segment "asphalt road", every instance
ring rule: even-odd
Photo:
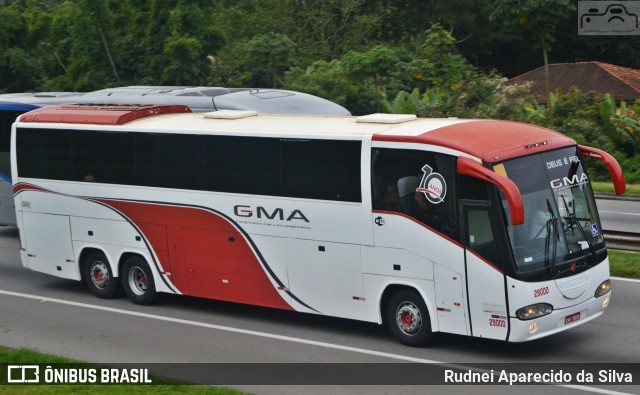
[[[582,362],[607,363],[640,363],[640,320],[637,313],[640,302],[640,282],[613,280],[613,301],[603,316],[574,330],[529,343],[515,344],[450,335],[440,335],[435,344],[427,348],[409,348],[396,343],[384,328],[372,324],[185,297],[169,296],[153,307],[136,306],[123,297],[112,300],[97,299],[77,283],[26,270],[19,264],[17,232],[15,228],[0,229],[0,345],[12,347],[28,347],[44,352],[97,363],[148,362],[293,363],[361,363],[438,362],[462,364],[527,362],[548,364]],[[262,394],[287,394],[384,393],[403,394],[426,393],[425,386],[355,386],[238,386],[242,389]],[[518,394],[537,394],[542,390],[549,394],[590,393],[605,388],[612,394],[640,392],[640,386],[572,386],[518,386]],[[504,394],[514,389],[504,386],[434,386],[428,388],[428,393],[455,393]]]
[[[636,233],[640,233],[640,201],[604,199],[597,199],[596,203],[599,211],[603,229],[605,230]]]

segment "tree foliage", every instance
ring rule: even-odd
[[[543,61],[545,69],[545,82],[547,93],[549,90],[548,53],[550,52],[552,43],[555,41],[555,31],[559,21],[565,18],[571,11],[575,10],[575,6],[571,0],[497,0],[492,13],[490,17],[492,21],[498,21],[508,28],[514,28],[525,34],[530,33],[535,37],[543,56]]]
[[[640,69],[640,59],[637,55],[640,37],[577,37],[574,0],[454,0],[450,1],[394,0],[146,0],[0,0],[0,92],[90,90],[121,85],[219,85],[231,87],[274,87],[304,91],[342,104],[355,115],[380,111],[416,113],[421,116],[446,117],[503,118],[533,123],[566,133],[578,141],[606,149],[620,160],[629,180],[640,181],[640,102],[624,104],[586,92],[549,92],[550,104],[543,107],[527,94],[527,87],[506,87],[503,79],[531,70],[543,63],[597,60]],[[605,169],[597,166],[596,177],[604,177]]]
[[[270,85],[274,88],[278,88],[280,75],[284,72],[285,67],[288,66],[294,54],[296,46],[294,42],[285,35],[273,32],[256,35],[245,45],[248,61],[258,70],[267,69],[270,81]]]

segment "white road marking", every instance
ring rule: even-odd
[[[612,211],[598,211],[599,213],[616,214],[625,215],[640,216],[640,213],[631,213]]]
[[[458,369],[466,369],[475,371],[486,372],[486,370],[479,369],[462,365],[426,359],[359,348],[330,343],[268,333],[212,324],[207,323],[127,310],[70,301],[66,300],[4,290],[0,290],[0,294],[29,299],[91,309],[132,316],[156,320],[200,327],[217,330],[285,341],[357,353],[382,357],[416,363],[437,364]],[[549,384],[555,386],[575,389],[590,392],[612,395],[631,395],[633,394],[580,385],[558,384]]]
[[[640,283],[640,279],[625,278],[621,277],[611,277],[611,279],[621,281],[631,282]]]
[[[0,290],[0,294],[54,303],[97,310],[126,315],[194,326],[249,335],[286,341],[353,352],[383,357],[417,363],[443,364],[443,362],[401,355],[393,354],[322,342],[287,336],[224,326],[189,320],[114,308],[83,303],[16,292]]]
[[[568,384],[570,385],[558,385],[562,387],[575,389],[580,390],[597,393],[611,395],[619,395],[624,394],[631,395],[631,394],[610,390],[602,388],[590,387],[578,385],[574,385]]]

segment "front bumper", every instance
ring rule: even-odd
[[[602,315],[606,307],[604,302],[612,296],[610,292],[598,298],[593,297],[582,303],[565,309],[554,310],[551,314],[534,319],[524,321],[514,317],[510,317],[510,324],[511,326],[508,341],[513,342],[521,342],[533,340],[554,334],[581,325],[594,319]],[[576,313],[580,313],[579,319],[566,323],[567,317],[576,317]],[[536,324],[535,330],[531,330],[533,324]]]

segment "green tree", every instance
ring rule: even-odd
[[[224,39],[221,33],[211,22],[210,14],[212,7],[209,1],[192,1],[179,0],[175,1],[153,1],[150,11],[151,19],[148,23],[144,42],[151,44],[147,53],[149,69],[145,74],[146,80],[151,81],[155,79],[156,83],[168,85],[176,84],[197,85],[203,85],[208,83],[212,77],[212,70],[211,57],[224,45]]]
[[[388,11],[379,6],[376,1],[358,0],[327,0],[323,1],[309,0],[292,0],[290,18],[291,33],[288,33],[299,46],[306,49],[311,57],[328,60],[342,57],[346,53],[351,50],[363,50],[373,45],[380,35],[382,22]]]
[[[268,70],[269,76],[270,87],[277,88],[279,84],[279,77],[284,71],[285,67],[289,66],[295,52],[296,44],[285,35],[274,32],[257,35],[247,42],[245,48],[248,60],[258,71],[262,69]]]
[[[92,90],[120,84],[125,76],[122,71],[120,50],[115,44],[119,36],[124,35],[130,13],[127,8],[128,2],[120,2],[112,0],[79,0],[75,2],[62,2],[53,11],[48,49],[50,53],[47,59],[49,70],[55,70],[56,74],[50,74],[44,88],[55,90]]]
[[[555,39],[555,33],[558,22],[564,19],[570,13],[575,10],[575,6],[571,0],[496,0],[492,14],[490,16],[490,20],[501,24],[508,28],[517,29],[524,33],[531,32],[538,41],[539,48],[542,50],[543,60],[545,71],[545,83],[546,91],[549,92],[549,77],[548,64],[549,66],[548,54]]]
[[[41,60],[32,58],[29,53],[30,43],[29,41],[30,33],[28,20],[16,4],[12,4],[8,6],[0,8],[0,73],[3,83],[0,87],[0,91],[12,92],[28,90],[41,82]]]
[[[364,81],[355,84],[345,73],[345,68],[340,60],[333,60],[329,62],[323,61],[318,61],[313,63],[306,68],[294,67],[285,73],[284,82],[284,87],[287,89],[306,92],[321,97],[326,98],[339,104],[350,110],[352,114],[365,114],[373,112],[375,105],[375,89]]]
[[[431,87],[440,86],[448,89],[463,78],[466,71],[474,69],[456,49],[456,39],[437,22],[417,38],[415,53],[408,54],[408,59],[399,64],[400,74],[398,78],[402,79],[409,89],[418,88],[423,91]]]
[[[389,82],[392,72],[397,66],[399,60],[394,50],[384,45],[378,45],[365,52],[360,52],[350,51],[343,57],[342,62],[344,66],[346,75],[355,83],[364,80],[368,80],[373,86],[375,90],[376,106],[376,112],[380,111],[380,105],[384,92],[384,88]]]

